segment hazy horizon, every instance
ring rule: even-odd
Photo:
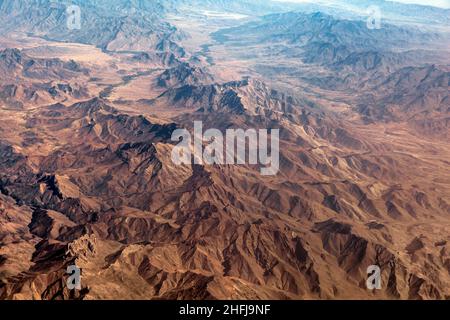
[[[397,2],[407,4],[413,4],[443,8],[448,9],[450,8],[450,0],[426,0],[428,1],[422,0],[388,0],[385,2]],[[309,3],[307,2],[316,3],[320,2],[323,3],[342,2],[344,1],[326,0],[322,1],[302,0],[274,0],[272,1],[283,2],[304,3]]]

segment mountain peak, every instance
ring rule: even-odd
[[[4,61],[8,64],[14,63],[15,64],[21,64],[23,60],[23,55],[22,51],[16,48],[7,48],[1,51],[0,52],[0,61]]]
[[[103,111],[109,113],[118,113],[118,110],[113,107],[112,107],[106,103],[106,101],[98,97],[93,98],[93,99],[75,104],[73,107],[77,110],[83,112],[83,114],[87,115],[91,115],[94,113]]]

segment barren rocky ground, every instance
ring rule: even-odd
[[[67,30],[65,4],[43,0],[0,1],[1,32],[0,43],[0,299],[448,299],[450,295],[450,111],[449,88],[450,83],[449,10],[400,4],[385,8],[388,15],[380,30],[368,30],[365,19],[354,12],[311,4],[285,5],[264,1],[78,1],[83,14],[81,30]],[[176,129],[193,127],[194,121],[202,121],[207,128],[280,129],[280,171],[274,176],[261,176],[259,165],[174,165],[170,155],[176,144],[170,138]],[[366,289],[367,266],[378,265],[382,271],[382,290]],[[82,271],[82,290],[68,290],[66,267],[76,264]]]

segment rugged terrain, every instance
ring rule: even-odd
[[[344,7],[258,1],[137,1],[73,1],[82,7],[82,29],[68,31],[63,1],[30,0],[22,1],[0,0],[0,139],[0,299],[450,299],[450,99],[449,10],[387,3],[389,15],[379,31],[367,29],[365,18]],[[207,128],[280,129],[280,170],[276,176],[261,176],[259,165],[176,165],[171,161],[172,133],[178,128],[192,128],[194,121],[202,121]],[[67,267],[75,264],[82,269],[82,291],[67,290]],[[382,290],[366,289],[367,266],[380,265],[382,272]]]

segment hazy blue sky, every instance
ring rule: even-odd
[[[410,3],[426,5],[441,7],[446,8],[450,8],[450,0],[391,0],[393,1],[405,3]],[[321,2],[323,1],[306,0],[276,0],[274,1],[294,2]],[[331,0],[333,1],[329,1],[330,2],[340,2],[336,0]],[[345,0],[341,1],[345,3]],[[327,2],[326,0],[322,2]]]
[[[396,2],[411,3],[427,5],[435,6],[439,7],[450,8],[450,0],[396,0]]]

